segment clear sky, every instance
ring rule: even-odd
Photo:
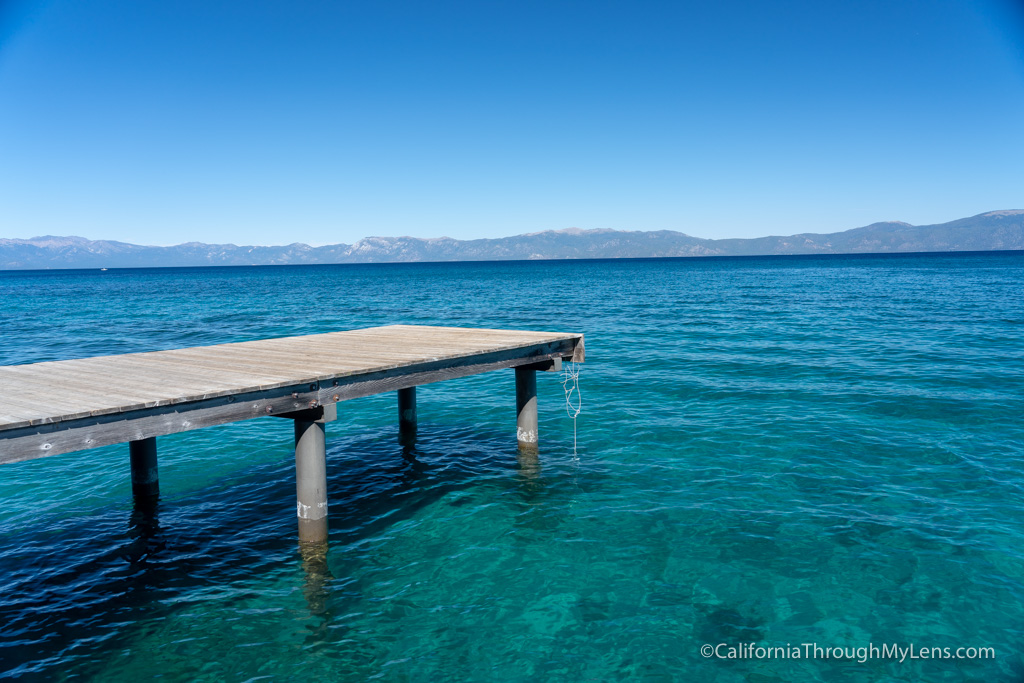
[[[838,231],[882,220],[936,223],[997,209],[1024,209],[1024,11],[1019,0],[712,1],[686,2],[515,0],[294,2],[250,0],[0,0],[0,238],[56,234],[160,245],[194,241],[246,244],[349,243],[368,235],[491,237],[561,228],[670,229],[713,238]]]

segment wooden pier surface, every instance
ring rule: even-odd
[[[527,367],[546,369],[563,359],[584,360],[583,335],[542,332],[396,325],[384,327],[171,350],[0,367],[0,464],[146,438],[268,415],[282,415],[331,407],[339,401],[502,368]]]

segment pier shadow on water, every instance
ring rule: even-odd
[[[525,504],[544,493],[537,455],[517,458],[514,443],[509,448],[507,435],[472,434],[472,446],[459,429],[424,437],[422,426],[418,442],[399,444],[390,429],[353,439],[332,437],[328,442],[328,480],[331,526],[329,544],[297,544],[294,511],[294,463],[290,449],[282,448],[280,461],[240,471],[229,486],[199,490],[185,498],[133,500],[129,490],[110,492],[111,503],[85,516],[51,520],[41,515],[35,528],[0,529],[0,567],[5,575],[0,606],[0,676],[25,680],[71,674],[101,678],[110,654],[205,598],[240,600],[251,598],[261,576],[299,568],[299,590],[309,617],[316,620],[306,639],[307,646],[337,641],[338,633],[331,633],[332,607],[346,594],[359,593],[358,582],[336,580],[331,558],[416,515],[421,508],[480,486],[518,492]]]
[[[133,498],[131,511],[128,522],[128,536],[130,540],[125,549],[124,558],[132,568],[143,569],[149,556],[161,553],[166,547],[161,531],[159,519],[160,511],[160,503],[159,496]]]

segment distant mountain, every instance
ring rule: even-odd
[[[672,257],[705,256],[1016,250],[1024,250],[1024,210],[995,211],[938,225],[913,226],[902,222],[884,222],[836,233],[825,234],[807,233],[790,236],[747,239],[700,239],[675,231],[634,231],[565,229],[500,238],[461,241],[449,238],[424,239],[408,237],[368,237],[352,245],[340,244],[317,247],[296,243],[284,246],[255,246],[217,245],[192,242],[169,247],[142,246],[112,241],[94,241],[79,237],[46,236],[29,239],[0,239],[0,269],[29,269],[181,266],[306,264],[551,259]]]

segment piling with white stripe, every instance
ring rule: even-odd
[[[294,419],[298,531],[300,543],[319,543],[326,542],[328,535],[325,425],[322,420]]]
[[[536,369],[517,367],[515,371],[516,399],[517,411],[517,440],[520,451],[529,453],[538,451],[538,423],[536,377]]]

